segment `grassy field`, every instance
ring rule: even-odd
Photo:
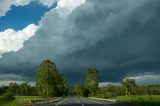
[[[42,97],[36,96],[16,96],[16,99],[12,102],[1,105],[4,106],[24,106],[24,104],[29,104],[31,100],[44,99]]]
[[[127,100],[134,106],[160,106],[160,95],[144,95],[140,96],[119,96],[114,99],[118,100]]]

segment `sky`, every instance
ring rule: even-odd
[[[49,7],[49,8],[43,5],[36,4],[38,3],[36,2],[32,2],[28,5],[24,6],[16,6],[12,5],[11,8],[11,10],[7,12],[5,16],[3,16],[0,18],[0,22],[1,26],[0,27],[0,31],[2,31],[9,28],[17,30],[20,30],[24,28],[28,25],[33,23],[37,25],[38,25],[38,23],[41,19],[41,18],[45,13],[45,12],[49,11],[52,7]],[[52,6],[57,6],[55,5],[54,5]]]
[[[87,67],[95,67],[99,72],[99,81],[102,86],[109,83],[116,84],[127,78],[134,78],[138,84],[160,84],[160,50],[159,46],[160,32],[160,1],[158,0],[114,0],[11,0],[1,0],[0,3],[0,79],[1,83],[8,81],[26,81],[35,82],[35,76],[38,65],[45,59],[49,59],[56,63],[59,70],[69,84],[80,83],[84,80]]]

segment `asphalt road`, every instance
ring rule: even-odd
[[[94,100],[85,98],[75,97],[69,97],[67,98],[66,98],[60,101],[55,103],[46,104],[32,105],[35,106],[128,106],[126,105],[115,105],[107,104],[107,103]]]

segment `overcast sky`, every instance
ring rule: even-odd
[[[0,80],[3,82],[10,80],[21,81],[34,81],[36,70],[40,62],[41,62],[45,59],[49,59],[55,62],[59,70],[68,82],[72,84],[76,82],[82,82],[85,76],[85,70],[89,67],[95,67],[99,72],[100,82],[107,83],[117,83],[126,78],[134,78],[140,84],[160,84],[160,41],[160,0],[1,0],[0,3],[0,73]]]

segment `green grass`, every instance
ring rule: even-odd
[[[16,96],[16,99],[12,102],[3,104],[2,106],[24,106],[25,104],[29,104],[31,100],[35,100],[42,99],[44,98],[37,96]]]
[[[118,100],[127,100],[134,106],[160,106],[160,95],[143,95],[139,96],[119,96],[114,99]]]
[[[151,98],[160,100],[160,95],[142,95],[138,96],[118,96],[115,98],[113,99],[120,100],[130,100],[134,98],[142,98],[147,99]]]

